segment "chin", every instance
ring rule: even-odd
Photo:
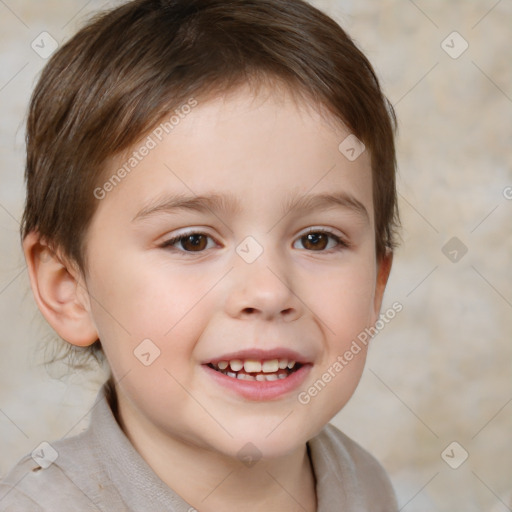
[[[263,425],[250,420],[246,422],[241,422],[234,428],[228,429],[234,438],[224,439],[222,445],[218,447],[225,455],[242,460],[246,456],[261,459],[273,459],[287,456],[306,444],[307,440],[314,436],[317,430],[305,429],[303,423],[299,424],[295,421],[290,421],[285,428],[285,423],[291,419],[285,419],[288,412],[278,420],[272,419],[272,426],[268,428],[268,421]]]

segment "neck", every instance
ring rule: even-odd
[[[251,465],[245,465],[239,460],[174,438],[146,423],[142,424],[126,411],[122,402],[118,404],[117,419],[122,429],[135,448],[153,470],[157,476],[188,503],[201,512],[212,512],[220,510],[227,512],[243,510],[254,512],[277,510],[284,512],[316,512],[315,478],[306,444],[302,445],[292,452],[282,457],[260,460]],[[128,415],[131,421],[125,421]]]

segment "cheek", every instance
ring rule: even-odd
[[[303,300],[313,312],[318,319],[326,339],[340,350],[371,323],[375,290],[375,272],[370,265],[345,265],[336,270],[323,273],[316,273],[313,278],[310,277],[304,280],[309,284],[303,290]]]
[[[95,289],[90,292],[98,299],[99,307],[95,307],[97,314],[109,324],[113,322],[120,324],[132,335],[138,337],[146,337],[151,334],[161,338],[172,330],[186,317],[197,315],[197,307],[218,278],[193,272],[179,271],[141,259],[130,262],[128,258],[124,258],[122,262],[109,268],[113,270],[98,269]]]
[[[193,362],[190,356],[211,313],[211,297],[208,293],[218,279],[217,276],[210,277],[196,273],[177,272],[141,261],[128,264],[128,259],[124,258],[122,263],[110,268],[116,269],[110,272],[97,268],[97,275],[105,278],[95,280],[95,289],[90,291],[97,300],[93,301],[92,312],[107,358],[117,369],[117,374],[128,371],[134,364],[138,367],[141,363],[135,359],[140,351],[159,355],[151,366],[153,370],[161,366],[183,374]],[[152,372],[151,379],[156,376],[156,372]]]
[[[336,271],[324,276],[317,276],[313,290],[309,295],[314,304],[311,308],[318,315],[325,345],[322,359],[318,364],[313,380],[308,388],[303,389],[298,402],[312,408],[325,422],[331,419],[348,401],[359,383],[365,364],[368,344],[361,342],[358,338],[371,324],[373,301],[375,290],[375,271],[369,258],[354,257],[351,265],[342,266]]]

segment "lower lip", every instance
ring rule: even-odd
[[[206,372],[221,385],[236,393],[244,398],[254,401],[265,401],[278,399],[300,387],[311,369],[312,364],[303,364],[300,368],[285,378],[273,381],[247,381],[227,376],[220,372],[213,369],[206,365],[202,365]]]

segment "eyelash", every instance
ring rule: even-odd
[[[301,235],[297,240],[299,240],[311,234],[324,234],[329,235],[331,239],[334,239],[337,244],[336,247],[326,250],[317,250],[319,251],[310,250],[309,252],[315,252],[326,253],[328,254],[350,248],[351,245],[333,232],[327,229],[310,228],[307,232]],[[205,233],[197,231],[189,231],[181,234],[166,241],[161,244],[161,248],[173,249],[186,254],[203,253],[206,249],[199,251],[188,251],[181,249],[177,249],[173,247],[176,243],[193,235],[202,235],[213,240],[213,237]]]

